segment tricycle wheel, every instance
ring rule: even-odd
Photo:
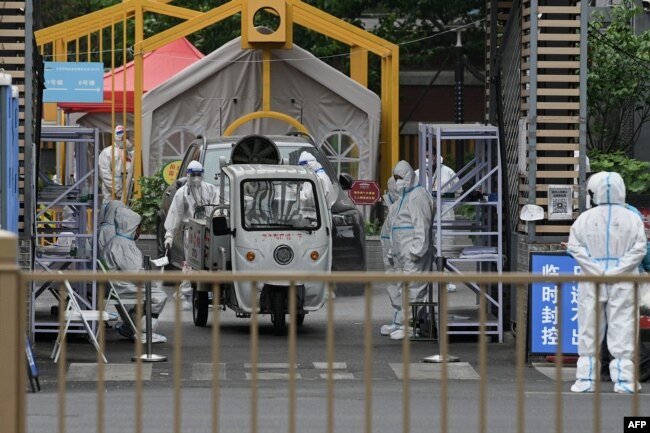
[[[274,334],[278,336],[286,335],[287,330],[285,312],[285,291],[279,288],[275,288],[273,291],[272,300],[272,321],[274,329]]]
[[[304,322],[306,314],[304,313],[298,313],[297,316],[297,322],[296,320],[297,326],[302,326]]]
[[[203,291],[199,291],[197,287],[192,287],[192,301],[193,319],[195,326],[201,327],[205,327],[207,323],[209,307],[209,296],[208,292]]]

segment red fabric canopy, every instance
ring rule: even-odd
[[[199,51],[185,38],[181,38],[143,56],[143,92],[147,92],[168,79],[189,65],[205,56]],[[76,112],[94,113],[111,112],[113,98],[115,102],[115,112],[124,112],[124,95],[126,95],[126,112],[133,112],[134,88],[134,62],[132,61],[123,66],[115,69],[114,73],[109,72],[104,75],[104,103],[59,103],[58,107],[69,113]],[[126,92],[124,92],[125,84],[126,75]]]

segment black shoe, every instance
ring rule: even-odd
[[[116,328],[119,334],[124,337],[128,339],[133,339],[134,335],[134,334],[128,325],[127,325],[123,323],[118,326],[116,326]]]

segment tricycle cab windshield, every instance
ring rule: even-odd
[[[319,209],[318,199],[314,193],[316,189],[312,181],[303,179],[249,179],[242,182],[240,190],[241,196],[241,225],[244,230],[251,231],[276,231],[297,230],[312,231],[320,229],[323,217]]]

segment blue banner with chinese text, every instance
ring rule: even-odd
[[[560,284],[539,282],[530,284],[529,293],[529,312],[528,317],[529,327],[529,352],[536,354],[555,354],[560,339],[558,333],[560,316],[562,321],[561,326],[562,333],[561,344],[562,354],[578,354],[578,329],[577,310],[578,284],[574,282]],[[573,258],[566,253],[530,253],[530,271],[535,274],[550,275],[570,274],[575,275],[581,274],[581,268]]]

